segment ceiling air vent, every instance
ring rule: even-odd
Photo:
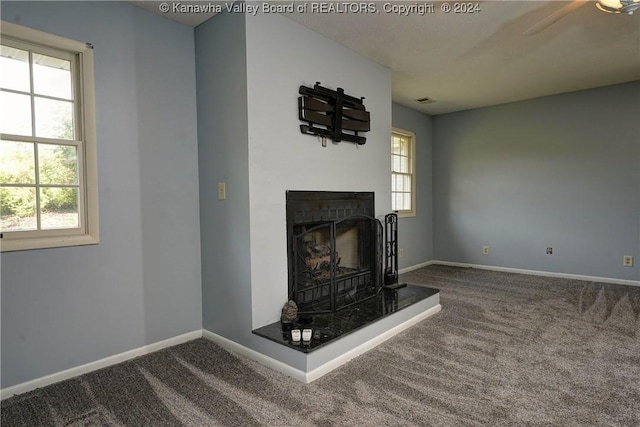
[[[416,101],[422,104],[430,104],[436,102],[435,100],[428,97],[424,97],[422,98],[416,99]]]

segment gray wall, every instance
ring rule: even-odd
[[[192,29],[150,14],[126,3],[104,2],[2,2],[2,19],[95,45],[95,66],[101,243],[97,245],[6,253],[1,256],[1,330],[2,388],[67,369],[201,328],[201,290],[200,267],[194,46]]]
[[[432,177],[432,117],[395,103],[392,106],[392,122],[394,127],[410,131],[416,133],[416,170],[415,174],[416,184],[416,217],[400,218],[398,226],[398,234],[399,248],[404,248],[404,256],[398,260],[400,269],[417,265],[433,259],[433,222],[432,201],[433,197],[432,190],[433,186]]]
[[[249,195],[247,83],[245,17],[241,13],[221,13],[195,28],[196,50],[200,192],[203,327],[207,330],[244,344],[251,334],[251,266],[249,224]],[[217,182],[226,182],[226,200],[217,200]]]
[[[434,117],[434,211],[435,259],[440,260],[633,280],[640,280],[640,125],[640,82],[618,85]],[[635,266],[631,268],[622,266],[624,254],[635,256]],[[483,245],[490,246],[490,255],[485,256],[480,252]],[[553,255],[545,255],[546,247],[553,247]]]
[[[378,215],[390,209],[389,139],[391,108],[389,71],[278,15],[249,24],[251,53],[247,49],[245,16],[221,14],[196,29],[196,43],[191,29],[119,2],[2,2],[2,19],[95,44],[101,243],[95,246],[6,253],[1,256],[1,329],[2,387],[7,387],[204,327],[257,350],[262,344],[250,332],[254,323],[277,317],[280,300],[262,307],[260,295],[285,294],[284,266],[282,256],[272,263],[268,255],[255,264],[270,286],[263,289],[251,276],[251,229],[259,232],[256,249],[273,242],[258,216],[250,218],[252,210],[266,209],[279,225],[284,217],[284,187],[293,189],[376,190]],[[393,105],[393,125],[418,133],[418,192],[428,194],[433,166],[433,207],[428,195],[418,198],[418,217],[401,221],[400,240],[406,253],[401,268],[434,259],[640,280],[640,175],[639,82],[430,118]],[[295,94],[283,96],[274,112],[257,110],[260,95],[286,91],[292,78],[303,84],[344,85],[346,91],[365,95],[377,127],[363,148],[344,143],[322,148],[314,138],[297,134]],[[294,150],[303,160],[317,153],[328,170],[337,171],[328,189],[322,181],[291,184],[284,169],[260,164],[254,190],[250,188],[249,161],[260,163],[272,143],[282,158]],[[384,172],[372,178],[373,186],[347,179],[352,166],[371,156]],[[285,114],[292,140],[280,141],[278,127],[260,131],[272,113]],[[301,67],[299,39],[323,53]],[[216,200],[216,184],[227,182],[227,201]],[[637,267],[622,268],[622,255],[634,255]],[[430,209],[433,213],[434,246],[430,243]],[[284,237],[275,241],[276,255],[284,248]],[[491,247],[490,256],[480,255],[483,244]],[[555,247],[553,256],[543,254],[547,245]],[[339,57],[342,69],[329,67]],[[257,67],[248,73],[247,60]],[[263,63],[270,74],[260,75]],[[250,191],[257,192],[251,207]],[[270,190],[279,196],[267,200]],[[282,86],[265,87],[273,81]]]
[[[372,62],[278,14],[251,16],[221,13],[196,28],[196,46],[201,230],[203,294],[203,328],[254,349],[261,349],[263,339],[252,334],[251,330],[279,319],[281,307],[287,300],[287,276],[285,190],[326,190],[377,191],[377,210],[386,214],[390,208],[390,179],[376,171],[389,168],[389,136],[391,125],[391,83],[389,70]],[[365,146],[359,147],[348,143],[330,144],[323,149],[318,138],[300,134],[296,99],[299,85],[313,85],[317,80],[329,87],[344,86],[347,93],[367,96],[367,107],[377,119]],[[216,197],[217,182],[227,183],[227,200],[219,201]],[[369,165],[355,175],[353,165]],[[340,68],[328,67],[332,63],[341,63]]]
[[[280,319],[281,309],[288,299],[285,195],[287,190],[359,191],[374,191],[376,215],[385,215],[391,209],[390,150],[391,116],[391,74],[390,70],[308,29],[280,14],[259,13],[246,16],[250,191],[252,302],[253,327],[257,328]],[[297,104],[299,85],[313,86],[317,82],[331,89],[342,87],[348,95],[365,97],[365,104],[372,117],[370,131],[366,133],[366,144],[360,146],[347,142],[335,143],[329,142],[323,148],[318,137],[301,134]]]

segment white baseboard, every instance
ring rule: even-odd
[[[400,269],[397,273],[402,274],[421,268],[434,264],[437,261],[429,261]]]
[[[233,353],[239,354],[257,362],[272,369],[282,373],[295,379],[302,382],[307,383],[306,375],[303,371],[288,365],[280,361],[249,348],[210,331],[203,329],[202,337],[217,344]]]
[[[429,264],[434,264],[468,268],[472,268],[495,271],[507,272],[531,275],[550,277],[563,278],[575,280],[616,284],[635,286],[640,286],[640,281],[621,279],[592,276],[542,271],[536,270],[530,270],[495,266],[491,266],[474,264],[454,262],[434,260],[429,262]]]
[[[202,330],[197,330],[191,332],[121,353],[79,366],[42,377],[12,386],[0,390],[0,399],[3,400],[15,395],[24,393],[81,375],[110,366],[144,355],[169,347],[202,337]]]
[[[363,343],[332,360],[308,372],[297,369],[271,357],[265,355],[207,330],[203,330],[203,337],[216,343],[232,352],[242,355],[261,364],[291,377],[304,383],[310,383],[339,367],[345,364],[354,358],[370,350],[408,328],[425,319],[437,313],[441,310],[441,304],[437,305],[417,315],[373,338]]]
[[[439,304],[415,316],[354,348],[334,359],[306,373],[306,383],[312,382],[339,367],[345,364],[357,356],[361,355],[386,341],[401,332],[421,321],[441,311],[441,305]]]
[[[411,326],[441,310],[441,306],[437,305],[426,311],[419,314],[376,337],[358,346],[337,358],[307,373],[279,361],[207,330],[197,330],[168,339],[144,346],[82,365],[5,388],[0,390],[0,401],[16,395],[24,393],[120,363],[141,356],[195,339],[203,337],[217,343],[228,350],[242,355],[304,383],[309,383],[317,379],[378,345]]]

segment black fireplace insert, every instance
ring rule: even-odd
[[[289,299],[296,302],[299,314],[331,313],[376,296],[384,282],[383,262],[384,241],[382,223],[375,218],[374,192],[287,191],[286,196],[288,255]]]

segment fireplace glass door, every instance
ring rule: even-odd
[[[333,312],[369,298],[377,293],[381,284],[382,267],[382,254],[379,246],[382,241],[382,227],[379,221],[374,218],[362,215],[357,215],[333,221],[328,221],[315,224],[298,225],[294,227],[293,262],[294,290],[295,300],[301,313]]]

